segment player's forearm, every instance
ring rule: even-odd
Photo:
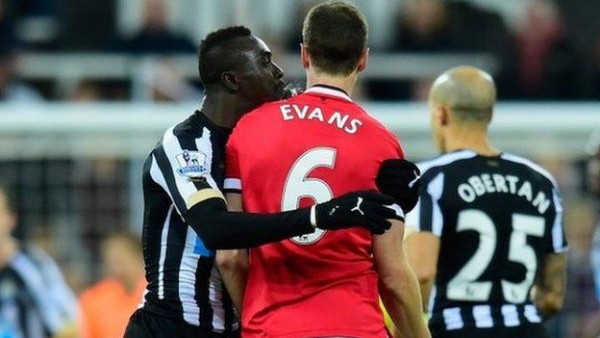
[[[212,198],[193,205],[184,216],[188,222],[204,242],[207,248],[215,250],[226,249],[237,249],[254,247],[263,244],[282,240],[291,237],[314,232],[314,229],[310,222],[310,209],[302,209],[276,214],[257,214],[229,212],[223,200]]]
[[[242,309],[243,297],[246,285],[248,266],[248,261],[247,252],[244,250],[222,250],[217,252],[216,259],[216,263],[226,288],[231,298],[233,303],[240,314]]]
[[[380,295],[393,321],[402,337],[414,337],[419,338],[430,337],[430,333],[422,316],[422,305],[418,282],[412,270],[406,264],[406,268],[403,273],[393,277],[383,277],[380,282]]]
[[[551,254],[546,257],[545,263],[541,275],[536,281],[533,296],[533,301],[538,309],[546,319],[556,314],[562,308],[564,300],[564,294],[566,286],[566,254],[561,253],[559,254]]]

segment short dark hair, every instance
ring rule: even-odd
[[[200,44],[198,52],[198,65],[200,80],[205,85],[219,82],[222,73],[233,67],[233,63],[231,59],[228,55],[231,51],[226,48],[229,42],[238,38],[251,36],[251,32],[249,28],[242,26],[232,26],[215,31],[207,35],[205,39]]]
[[[368,25],[365,17],[355,6],[341,1],[328,1],[314,7],[308,12],[303,25],[303,42],[309,53],[316,68],[326,73],[334,75],[348,75],[356,69],[361,55],[367,44]]]

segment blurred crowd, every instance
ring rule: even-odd
[[[600,2],[588,0],[523,0],[518,13],[513,14],[509,23],[506,16],[475,1],[461,0],[401,0],[399,5],[393,7],[391,34],[382,46],[372,52],[379,53],[487,53],[495,58],[498,67],[496,74],[501,99],[550,100],[587,100],[600,98],[600,25],[594,13],[600,13]],[[143,0],[142,23],[137,31],[125,37],[117,28],[117,0],[96,1],[92,0],[0,0],[0,99],[33,101],[42,99],[87,101],[104,100],[128,100],[137,95],[130,80],[82,79],[65,90],[59,90],[47,79],[24,79],[16,72],[19,54],[30,52],[56,53],[69,52],[117,53],[134,56],[183,54],[194,55],[198,41],[169,25],[169,4],[164,0]],[[148,99],[159,101],[196,100],[201,94],[201,87],[196,78],[184,77],[166,62],[158,62],[143,71],[143,83],[149,87]],[[372,79],[364,81],[361,92],[366,100],[414,100],[422,98],[423,88],[428,88],[431,78],[419,78],[408,80],[388,80]],[[300,23],[292,21],[295,28],[287,32],[262,32],[260,28],[255,31],[268,41],[276,52],[296,53],[300,39]],[[315,0],[296,1],[297,10],[301,15]]]

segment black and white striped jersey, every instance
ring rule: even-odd
[[[543,266],[546,254],[563,252],[567,246],[562,223],[563,210],[557,183],[547,171],[527,159],[506,153],[493,157],[486,157],[469,150],[462,150],[443,155],[433,160],[419,164],[422,173],[419,204],[407,217],[406,224],[440,237],[440,249],[435,283],[429,304],[431,313],[430,328],[438,330],[457,330],[466,328],[512,327],[528,323],[540,323],[541,319],[530,299],[530,292],[539,267]]]
[[[15,255],[6,266],[0,269],[0,337],[23,338],[43,338],[52,336],[69,325],[76,322],[78,307],[76,297],[68,287],[56,263],[44,251],[32,246],[26,246]]]
[[[162,316],[180,319],[191,325],[215,332],[226,332],[237,329],[239,325],[233,307],[214,262],[215,252],[207,249],[202,241],[184,219],[187,209],[186,202],[190,196],[200,189],[208,187],[221,190],[223,186],[225,146],[230,130],[216,126],[198,110],[192,116],[166,131],[162,139],[147,158],[144,168],[143,183],[145,209],[144,214],[143,243],[146,278],[148,283],[143,306],[143,310]]]

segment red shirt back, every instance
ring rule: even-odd
[[[264,105],[242,118],[234,130],[227,145],[226,189],[241,189],[244,209],[249,212],[273,213],[308,206],[354,190],[376,188],[374,181],[381,162],[389,158],[403,158],[403,153],[395,136],[352,101],[340,90],[317,86],[291,99]],[[378,305],[377,277],[372,256],[372,235],[359,227],[351,230],[322,231],[250,249],[250,267],[242,312],[243,337],[295,337],[335,336],[386,337],[383,317]]]

